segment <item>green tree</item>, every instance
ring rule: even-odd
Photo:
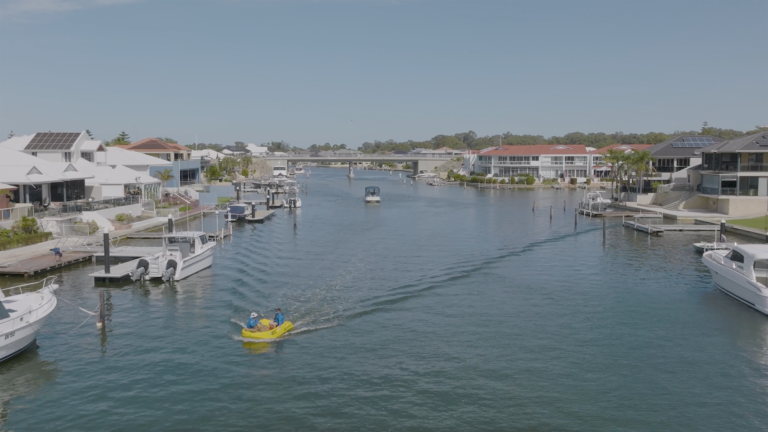
[[[178,140],[177,142],[175,139],[168,137],[155,137],[158,139],[163,141],[167,143],[171,143],[178,144]]]
[[[227,156],[229,157],[225,157],[219,161],[219,169],[227,175],[229,175],[233,173],[235,169],[239,166],[239,162],[238,158],[231,156]]]
[[[626,153],[620,150],[613,149],[609,149],[603,159],[601,165],[606,165],[610,166],[611,186],[611,196],[613,200],[615,187],[614,186],[616,181],[620,182],[619,176],[623,168],[623,165],[627,162],[628,158]]]
[[[130,143],[130,138],[129,134],[122,130],[118,136],[118,139],[123,142],[127,142]]]
[[[94,139],[93,135],[90,130],[89,131],[87,128],[86,133],[92,141]]]
[[[14,132],[11,130],[8,136],[8,139],[12,139],[10,138],[14,137]]]
[[[166,186],[167,182],[175,178],[175,177],[172,173],[172,169],[164,169],[166,170],[155,172],[154,177],[161,181],[161,198],[164,194],[164,190]]]
[[[651,152],[647,150],[639,151],[635,150],[632,154],[629,155],[629,164],[632,170],[638,177],[637,187],[636,190],[638,194],[642,193],[642,183],[644,174],[653,172],[654,170],[652,164],[654,158],[651,156]]]
[[[216,165],[212,165],[207,168],[206,173],[206,178],[210,184],[214,179],[217,179],[221,177],[221,173]]]
[[[238,141],[234,143],[236,148],[242,150],[246,148],[246,144],[243,142]]]

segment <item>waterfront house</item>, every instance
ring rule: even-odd
[[[84,130],[83,132],[41,132],[31,135],[16,136],[0,143],[1,146],[28,154],[50,162],[61,162],[74,163],[81,159],[93,162],[105,151],[105,147],[100,140],[92,140]]]
[[[693,173],[702,162],[701,149],[723,142],[720,138],[710,136],[688,135],[681,135],[648,148],[653,158],[653,174],[646,177],[646,181],[650,183],[655,182],[671,184],[673,189],[692,189],[694,185]]]
[[[707,201],[708,207],[729,215],[764,213],[768,207],[768,131],[762,131],[755,134],[710,145],[699,149],[702,160],[701,167],[694,176],[696,188]]]
[[[201,168],[201,161],[192,159],[192,150],[184,146],[174,143],[169,143],[156,138],[147,138],[126,146],[120,146],[120,148],[158,158],[172,163],[172,166],[162,165],[155,165],[149,166],[149,175],[154,177],[157,173],[167,169],[171,169],[174,176],[173,180],[167,181],[166,188],[172,188],[199,183]]]
[[[576,178],[582,181],[591,176],[590,156],[585,146],[576,144],[569,144],[565,145],[520,145],[516,146],[504,145],[483,150],[476,155],[473,171],[500,177],[507,177],[525,174],[529,174],[538,178]]]

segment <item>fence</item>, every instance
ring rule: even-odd
[[[84,211],[95,211],[118,207],[131,205],[141,203],[142,201],[140,196],[127,196],[116,198],[108,199],[97,201],[80,201],[76,202],[60,203],[54,207],[54,205],[46,209],[35,209],[34,216],[38,218],[45,217],[52,217],[63,216],[82,213]]]

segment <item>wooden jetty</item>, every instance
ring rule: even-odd
[[[110,247],[109,254],[110,258],[125,259],[134,259],[156,254],[162,251],[162,247],[157,246],[155,247],[127,246],[119,246],[115,247]],[[104,259],[104,253],[103,249],[101,251],[93,253],[94,259]]]
[[[86,252],[64,252],[61,261],[57,261],[52,253],[47,255],[39,256],[21,260],[15,263],[0,268],[0,275],[15,275],[28,277],[36,274],[53,270],[78,263],[89,261],[92,257],[94,253]]]
[[[271,216],[274,214],[274,210],[259,210],[261,211],[257,211],[252,215],[246,216],[245,220],[248,222],[252,222],[263,223],[265,219]]]
[[[632,228],[638,231],[644,232],[653,235],[658,235],[668,231],[689,232],[703,232],[701,231],[711,232],[719,230],[719,226],[715,225],[678,224],[653,224],[649,222],[645,223],[642,223],[636,220],[634,221],[624,220],[623,226]]]

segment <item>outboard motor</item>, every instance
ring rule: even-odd
[[[132,272],[131,277],[132,281],[136,281],[142,279],[144,275],[148,273],[148,269],[149,265],[148,261],[144,259],[140,259],[138,263],[136,269]]]
[[[167,262],[166,266],[166,270],[163,272],[162,276],[162,280],[165,282],[170,281],[168,280],[173,281],[176,270],[177,264],[175,260],[171,260]]]

